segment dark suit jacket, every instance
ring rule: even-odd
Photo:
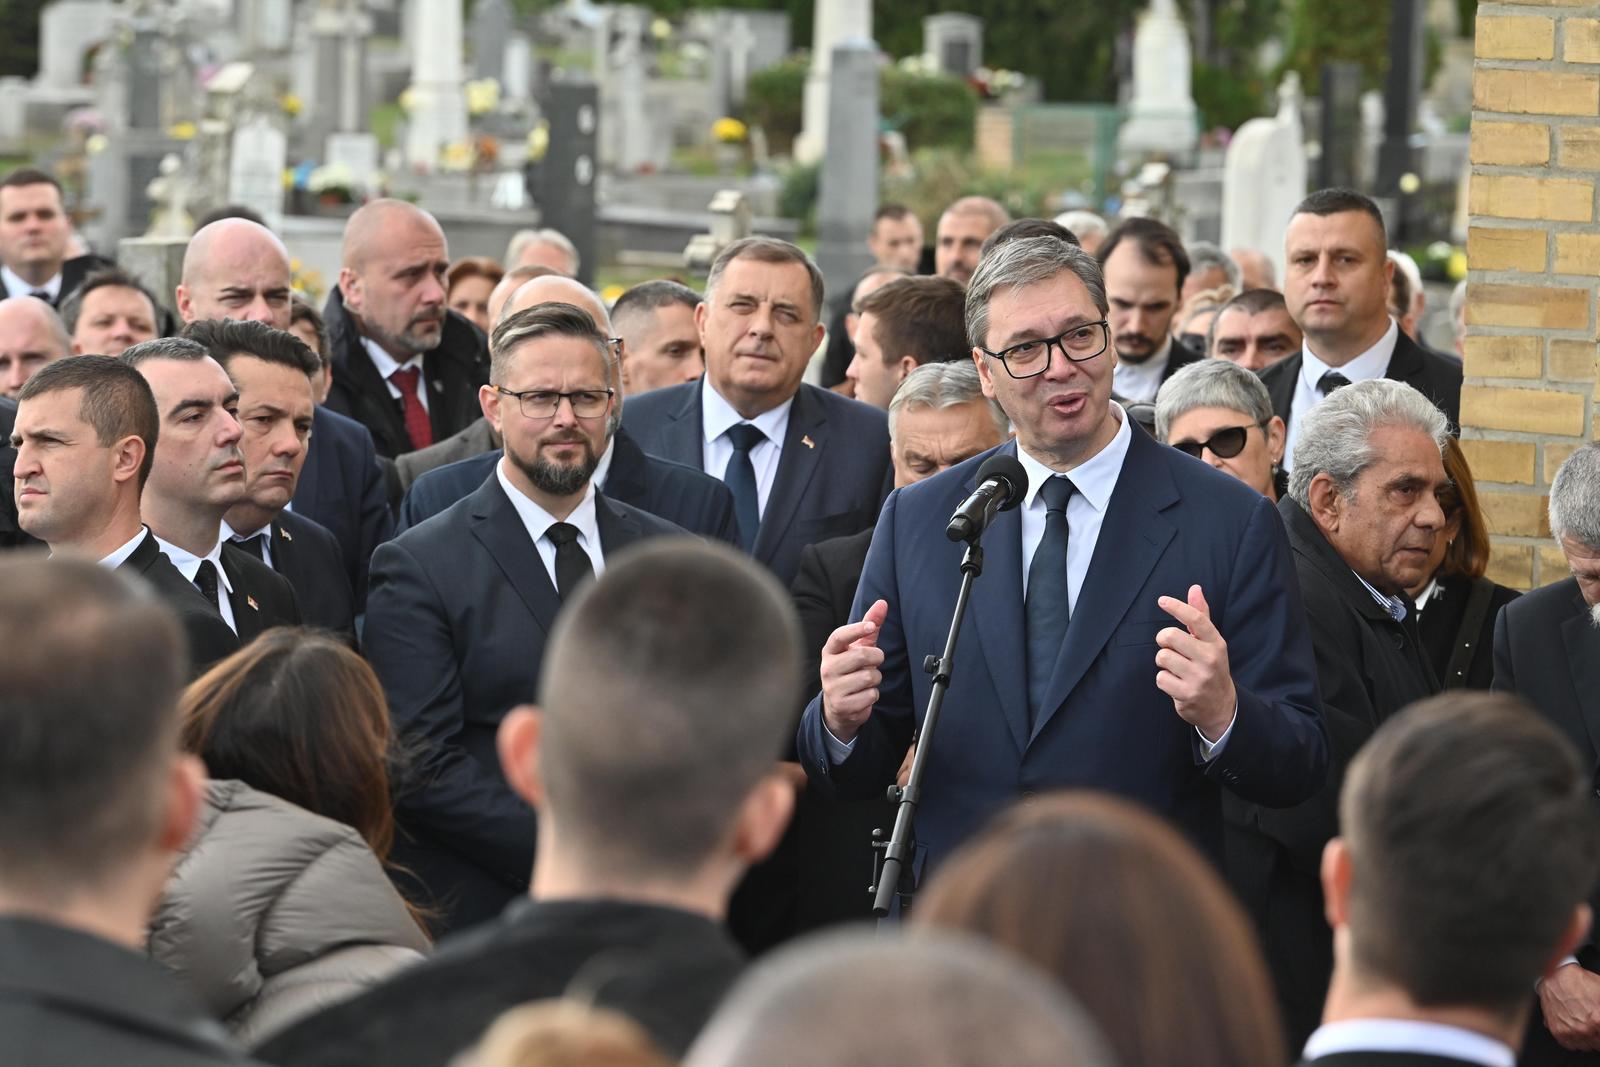
[[[609,499],[633,506],[701,536],[735,544],[739,543],[731,493],[721,482],[698,469],[645,454],[624,429],[615,433],[611,466],[602,490]],[[398,529],[402,532],[443,510],[485,483],[503,454],[500,447],[421,474],[402,502]]]
[[[413,840],[398,858],[443,905],[444,926],[455,929],[490,918],[528,884],[536,835],[534,812],[505,785],[495,747],[496,730],[508,709],[536,698],[543,648],[562,602],[522,522],[496,478],[489,477],[477,491],[437,516],[380,547],[373,560],[371,593],[363,638],[365,651],[384,686],[397,733],[415,751],[397,800],[400,825]],[[597,495],[596,508],[603,553],[608,557],[642,539],[685,532],[656,517]]]
[[[301,615],[292,585],[287,579],[241,548],[229,542],[222,546],[221,557],[223,568],[232,586],[231,601],[240,644],[246,645],[264,630],[279,626],[300,626]]]
[[[873,524],[891,481],[886,415],[882,410],[803,383],[794,399],[774,481],[754,546],[753,557],[768,566],[786,586],[793,581],[804,545],[857,532]],[[700,380],[632,396],[624,407],[623,425],[645,452],[704,470],[704,446]]]
[[[1459,433],[1460,417],[1460,395],[1463,378],[1462,364],[1422,348],[1401,330],[1385,377],[1412,385],[1426,396],[1447,416],[1453,433]],[[1274,412],[1288,424],[1291,420],[1294,394],[1303,363],[1303,351],[1298,351],[1258,372],[1272,399]]]
[[[1501,608],[1522,595],[1517,591],[1494,583],[1485,578],[1473,579],[1458,577],[1439,577],[1435,591],[1419,614],[1418,627],[1424,652],[1442,688],[1491,689],[1493,680],[1493,641],[1495,622]],[[1462,633],[1470,600],[1478,588],[1485,590],[1487,610],[1480,624],[1470,633]],[[1463,676],[1454,679],[1446,677],[1447,668],[1458,646],[1466,647],[1469,656]]]
[[[355,605],[338,542],[326,528],[302,515],[285,509],[272,523],[270,529],[272,567],[293,586],[294,597],[305,625],[328,630],[345,637],[354,647],[355,637]]]
[[[831,632],[849,622],[849,614],[865,563],[873,532],[871,527],[858,533],[805,546],[801,553],[798,570],[791,589],[802,626],[805,661],[803,676],[804,698],[807,702],[820,692],[820,664],[821,650]]]
[[[50,303],[57,309],[81,284],[88,275],[97,270],[115,266],[114,261],[91,253],[64,261],[61,271],[62,277],[62,284],[56,300]],[[6,298],[17,296],[31,295],[31,288],[13,292],[0,280],[0,292]]]
[[[1294,804],[1312,794],[1322,781],[1327,755],[1309,636],[1282,524],[1267,501],[1240,482],[1134,432],[1048,689],[1050,706],[1029,729],[1022,578],[1021,514],[1002,512],[984,538],[985,570],[975,584],[944,710],[928,757],[927,788],[916,831],[932,865],[1018,796],[1061,787],[1098,788],[1128,797],[1170,818],[1214,858],[1222,854],[1221,786],[1263,803]],[[976,486],[976,472],[994,450],[892,493],[882,509],[850,616],[856,620],[880,597],[891,605],[878,642],[886,654],[880,699],[843,764],[829,764],[819,697],[807,707],[799,733],[799,752],[812,782],[844,796],[873,796],[894,779],[932,683],[920,667],[923,655],[943,647],[959,584],[962,547],[944,537],[949,515]],[[1157,605],[1161,594],[1183,598],[1196,582],[1206,591],[1215,623],[1227,641],[1240,706],[1227,743],[1210,762],[1201,761],[1198,735],[1155,684],[1156,633],[1174,622]]]
[[[501,449],[501,442],[486,418],[481,416],[464,429],[426,448],[406,453],[396,458],[395,465],[402,491],[406,493],[422,474],[476,456]],[[481,477],[468,490],[481,483]]]
[[[192,676],[196,677],[215,663],[238,650],[240,641],[214,608],[190,581],[185,578],[161,551],[155,537],[147,532],[145,538],[118,569],[127,573],[136,574],[151,584],[158,594],[173,608],[186,635]]]
[[[1300,506],[1286,497],[1278,506],[1288,533],[1312,639],[1331,754],[1327,784],[1307,802],[1284,811],[1228,801],[1227,872],[1248,912],[1256,919],[1284,1009],[1291,1047],[1296,1047],[1318,1026],[1332,963],[1331,933],[1325,920],[1318,872],[1324,845],[1338,830],[1337,803],[1342,777],[1351,759],[1379,725],[1407,705],[1440,690],[1420,643],[1413,616],[1398,624],[1381,607]]]
[[[1188,365],[1202,361],[1206,358],[1204,354],[1191,348],[1178,338],[1174,336],[1167,365],[1162,377],[1162,382],[1168,380],[1179,370]]]
[[[394,535],[394,517],[388,503],[384,478],[371,434],[360,423],[320,405],[314,411],[312,436],[293,500],[294,510],[331,531],[339,544],[358,613],[364,610],[370,559],[377,546]]]
[[[744,966],[743,957],[719,924],[692,913],[623,900],[569,900],[542,902],[523,899],[490,924],[448,941],[435,955],[361,995],[308,1018],[266,1043],[257,1053],[266,1061],[286,1067],[342,1067],[356,1063],[391,1067],[438,1067],[475,1041],[499,1014],[518,1004],[583,991],[584,999],[636,1020],[673,1059],[683,1054]]]
[[[231,1047],[221,1027],[206,1015],[172,975],[141,954],[86,933],[43,921],[9,916],[0,918],[0,1033],[5,1034],[5,1062],[30,1067],[81,1067],[92,1063],[123,1067],[243,1067],[250,1062]]]
[[[391,458],[414,450],[406,430],[401,402],[392,397],[361,342],[360,330],[343,305],[341,291],[334,287],[323,310],[332,354],[333,382],[326,405],[364,424],[371,432],[379,454]],[[452,310],[447,316],[440,345],[423,356],[423,378],[428,389],[428,409],[435,442],[460,431],[482,415],[477,390],[488,381],[489,366],[486,337],[477,327]]]

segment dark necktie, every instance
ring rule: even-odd
[[[200,561],[194,580],[195,585],[210,604],[220,612],[219,591],[219,578],[214,564],[209,559]]]
[[[416,366],[395,369],[389,376],[389,381],[400,390],[405,427],[413,449],[426,448],[434,442],[429,414],[424,408],[418,396],[422,371]]]
[[[555,560],[556,587],[563,602],[567,600],[582,582],[593,575],[593,565],[588,553],[577,543],[580,532],[576,526],[559,521],[548,528],[545,535],[556,547]]]
[[[1330,395],[1338,389],[1351,384],[1349,379],[1337,371],[1329,370],[1319,380],[1317,386],[1318,391],[1325,397]]]
[[[35,290],[30,295],[35,298],[41,300],[49,304],[54,304],[48,292],[44,290]]]
[[[1059,652],[1065,640],[1070,616],[1067,576],[1068,525],[1066,511],[1068,501],[1075,491],[1074,483],[1065,476],[1053,476],[1038,490],[1046,505],[1044,532],[1030,564],[1025,609],[1030,730],[1044,712],[1047,687]]]
[[[264,545],[267,535],[263,532],[248,538],[234,538],[233,543],[246,551],[259,561],[265,562]]]
[[[759,527],[759,494],[755,472],[750,456],[751,450],[768,438],[759,428],[750,423],[740,423],[729,428],[725,435],[733,446],[733,452],[722,478],[733,495],[741,542],[746,551],[752,551]]]

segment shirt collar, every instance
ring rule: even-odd
[[[141,525],[137,533],[127,542],[99,561],[100,565],[109,569],[115,569],[128,559],[142,542],[147,532],[146,528]]]
[[[201,560],[210,560],[216,569],[221,587],[231,594],[233,587],[221,560],[221,529],[219,525],[219,540],[212,545],[208,553],[201,555],[196,555],[156,535],[156,539],[161,550],[188,581],[194,582]]]
[[[732,426],[748,421],[762,431],[769,441],[781,449],[783,439],[793,401],[792,396],[777,406],[746,421],[711,384],[708,376],[702,380],[702,419],[705,442],[710,443],[723,435]]]
[[[1114,417],[1119,419],[1119,427],[1112,440],[1095,455],[1066,473],[1074,485],[1076,493],[1084,498],[1098,511],[1103,513],[1108,506],[1131,442],[1130,420],[1121,405],[1111,402]],[[1019,443],[1017,451],[1019,459],[1028,474],[1029,486],[1023,505],[1031,507],[1040,489],[1049,478],[1061,474],[1034,457]]]
[[[557,519],[526,495],[511,482],[505,472],[506,459],[502,457],[495,467],[496,477],[533,541],[537,543],[543,538],[551,526],[563,521],[577,528],[590,549],[598,549],[600,545],[595,499],[595,481],[591,478],[580,503],[566,519]]]
[[[1502,1042],[1464,1028],[1428,1021],[1393,1019],[1355,1019],[1326,1024],[1317,1029],[1306,1043],[1303,1055],[1305,1060],[1311,1061],[1345,1052],[1379,1052],[1421,1054],[1446,1057],[1488,1067],[1514,1067],[1516,1057],[1512,1049]]]
[[[1367,581],[1358,573],[1352,571],[1376,601],[1395,622],[1403,622],[1407,614],[1407,608],[1406,601],[1400,596],[1388,596],[1382,593]]]
[[[221,529],[221,540],[225,542],[230,541],[248,541],[257,536],[270,533],[270,522],[254,531],[244,532],[236,530],[224,519]]]
[[[59,299],[63,278],[59,271],[43,285],[35,286],[23,279],[8,267],[0,265],[0,279],[4,282],[7,292],[16,295],[30,295],[35,292],[44,291],[53,303]]]
[[[422,354],[414,354],[404,362],[398,361],[373,339],[363,336],[361,340],[374,366],[382,378],[387,381],[396,369],[410,368],[423,369]]]
[[[1396,323],[1391,316],[1388,329],[1372,347],[1341,367],[1331,367],[1312,352],[1310,338],[1304,341],[1301,379],[1308,388],[1315,391],[1323,375],[1331,370],[1340,373],[1352,383],[1379,378],[1386,373],[1397,343],[1399,331]]]
[[[1113,377],[1142,382],[1159,384],[1170,360],[1173,340],[1170,334],[1152,355],[1143,362],[1135,363],[1119,359],[1113,370]]]
[[[606,443],[608,444],[597,463],[590,480],[592,485],[604,487],[613,461],[615,448],[614,437]]]

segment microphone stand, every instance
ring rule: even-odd
[[[899,806],[890,838],[885,843],[882,828],[874,830],[875,869],[874,884],[869,891],[874,894],[873,914],[881,921],[888,916],[896,895],[900,899],[902,916],[909,913],[916,880],[913,860],[916,848],[914,820],[921,799],[926,765],[943,701],[949,685],[957,640],[967,607],[974,579],[983,571],[983,552],[979,542],[984,528],[980,527],[967,538],[967,547],[960,566],[962,580],[942,656],[927,655],[922,668],[934,678],[922,724],[913,734],[914,755],[906,786],[892,785],[887,789],[888,799]],[[997,506],[990,509],[987,518],[991,518]]]

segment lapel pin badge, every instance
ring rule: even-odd
[[[809,449],[814,449],[815,445],[814,441],[808,435],[804,435],[801,440],[802,444]]]
[[[293,538],[291,533],[287,529],[280,527],[279,530],[280,537],[285,541],[292,542]]]
[[[246,598],[246,602],[252,611],[259,611],[259,607],[254,597],[247,594]]]

